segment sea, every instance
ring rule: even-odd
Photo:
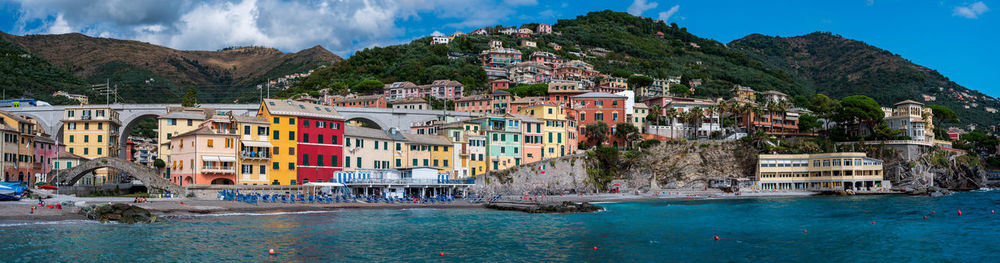
[[[784,197],[706,200],[637,201],[599,204],[607,211],[576,214],[537,214],[479,209],[414,208],[410,209],[348,209],[322,212],[242,213],[175,218],[166,223],[126,225],[76,221],[36,222],[12,221],[0,222],[0,262],[571,262],[977,262],[1000,262],[1000,213],[1000,190],[963,192],[941,197],[910,196]]]

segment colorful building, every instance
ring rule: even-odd
[[[568,146],[567,130],[571,128],[567,124],[567,117],[561,106],[548,104],[542,104],[521,109],[518,113],[543,121],[542,132],[543,147],[542,150],[542,158],[552,158],[564,156],[570,152]]]
[[[335,96],[325,95],[322,100],[325,105],[337,107],[352,107],[375,108],[387,108],[387,100],[385,95],[373,95],[359,96],[355,95],[341,96]]]
[[[271,167],[271,152],[274,147],[269,141],[270,131],[270,122],[265,117],[230,115],[233,125],[237,129],[238,137],[237,161],[236,165],[239,169],[236,178],[236,184],[245,185],[267,185],[274,182],[268,178]]]
[[[344,119],[332,107],[285,100],[265,99],[258,111],[258,116],[269,120],[271,133],[270,143],[273,147],[271,161],[271,184],[281,185],[328,181],[332,178],[334,172],[342,170],[342,166],[331,161],[343,157],[343,147]]]
[[[578,134],[581,141],[587,141],[586,135],[586,126],[591,124],[604,123],[609,127],[605,143],[616,147],[623,146],[623,141],[615,136],[613,130],[618,123],[629,122],[625,108],[626,96],[597,92],[593,92],[571,97],[571,107],[577,111],[579,130]]]
[[[120,149],[118,144],[120,121],[118,112],[106,106],[81,106],[65,108],[63,121],[63,136],[62,141],[69,152],[90,159],[105,157],[118,156]],[[95,171],[95,184],[118,183],[122,181],[118,173],[107,168],[102,168]]]
[[[195,130],[177,135],[172,137],[170,145],[172,150],[170,156],[171,161],[169,165],[173,172],[172,181],[181,186],[214,184],[229,185],[235,184],[236,174],[236,145],[238,136],[235,131],[228,127],[227,123],[216,123],[208,120]]]
[[[416,134],[404,134],[409,146],[410,168],[419,167],[431,167],[436,169],[441,173],[446,173],[450,172],[452,161],[452,144],[448,139],[443,136],[438,135]]]

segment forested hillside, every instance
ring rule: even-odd
[[[788,72],[799,81],[817,92],[826,94],[838,98],[860,94],[872,97],[883,106],[890,106],[896,102],[909,99],[931,104],[947,106],[958,113],[961,124],[975,123],[981,127],[996,125],[1000,119],[1000,114],[987,112],[986,108],[1000,109],[1000,103],[994,98],[977,91],[968,89],[950,80],[936,71],[913,63],[893,53],[867,44],[863,42],[844,38],[830,33],[817,32],[808,35],[793,37],[773,37],[756,34],[731,42],[729,47],[743,52],[755,60],[762,61],[771,69]]]

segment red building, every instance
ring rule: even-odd
[[[627,97],[613,94],[597,92],[591,92],[585,94],[574,96],[570,98],[570,106],[578,112],[573,117],[577,119],[578,135],[579,141],[587,142],[586,131],[586,126],[591,124],[604,123],[609,126],[607,137],[605,143],[616,147],[623,146],[623,140],[614,137],[614,129],[617,124],[629,121],[625,109],[625,104]]]
[[[325,182],[330,181],[335,171],[341,171],[343,167],[338,161],[343,158],[344,120],[340,115],[334,114],[310,116],[300,116],[297,125],[297,129],[300,135],[297,141],[298,154],[297,159],[298,166],[296,179],[299,183],[312,182]]]

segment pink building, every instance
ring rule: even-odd
[[[52,169],[51,163],[57,158],[59,153],[63,150],[64,146],[57,146],[55,141],[45,136],[37,136],[34,141],[34,157],[35,163],[40,165],[40,168],[37,172],[42,176],[36,176],[36,180],[44,180],[45,177]]]
[[[236,174],[237,132],[225,123],[215,123],[210,121],[205,123],[198,129],[172,137],[170,141],[170,150],[171,170],[177,176],[172,176],[173,182],[181,186],[215,184],[234,184]]]
[[[415,84],[411,82],[395,82],[390,84],[389,84],[384,87],[384,94],[387,100],[390,102],[406,98],[422,98],[421,88]]]
[[[452,80],[434,80],[430,86],[430,96],[439,99],[454,100],[459,99],[463,97],[463,91],[464,85],[460,82]]]

